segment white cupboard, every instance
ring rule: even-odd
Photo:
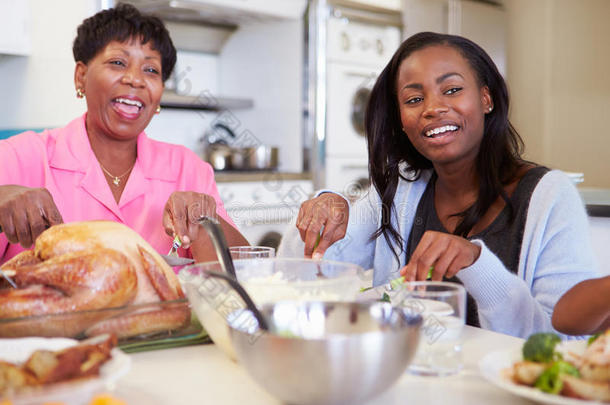
[[[25,0],[16,1],[14,0],[0,0],[0,54],[17,55],[29,55],[31,50],[30,27],[29,1]]]

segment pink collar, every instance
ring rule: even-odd
[[[87,173],[92,166],[99,166],[89,142],[85,125],[86,113],[72,121],[64,127],[48,130],[56,138],[55,149],[49,153],[49,163],[51,167],[66,170]],[[136,164],[141,170],[145,178],[172,181],[177,179],[178,175],[177,171],[159,164],[155,159],[160,151],[158,143],[149,139],[144,131],[138,135],[137,147],[138,153]]]
[[[50,138],[55,138],[55,148],[49,151],[49,165],[53,168],[70,171],[85,173],[79,185],[123,220],[120,208],[142,195],[154,191],[148,179],[157,179],[169,181],[177,180],[179,168],[168,167],[164,163],[167,159],[158,159],[159,155],[163,153],[161,143],[150,140],[143,131],[139,134],[137,144],[138,154],[136,162],[123,193],[119,204],[116,203],[99,164],[91,148],[87,135],[85,124],[86,114],[73,120],[66,127],[49,130]]]

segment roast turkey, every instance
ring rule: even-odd
[[[185,297],[179,282],[174,272],[144,239],[128,227],[119,223],[106,221],[86,221],[52,226],[38,237],[32,250],[23,252],[1,266],[2,270],[12,275],[18,289],[12,288],[5,283],[4,288],[0,288],[0,320],[26,317],[21,321],[0,323],[0,336],[77,336],[83,334],[90,335],[111,332],[121,337],[151,333],[178,328],[190,318],[188,307],[182,303],[174,305],[145,305],[149,303],[178,300]],[[99,309],[125,307],[122,311],[115,310],[99,311]],[[44,317],[49,314],[56,314],[51,317]],[[40,316],[37,321],[33,316]]]

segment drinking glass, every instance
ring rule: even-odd
[[[273,247],[261,246],[232,246],[234,247],[229,247],[229,249],[232,259],[244,259],[267,258],[275,258],[275,250]]]
[[[443,282],[422,281],[418,282],[405,283],[403,288],[392,298],[392,302],[404,308],[409,313],[422,315],[424,321],[420,333],[420,340],[415,357],[408,367],[407,372],[418,375],[435,376],[445,376],[458,373],[463,368],[462,349],[462,333],[465,322],[466,306],[466,292],[463,286],[457,283]]]

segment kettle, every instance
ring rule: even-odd
[[[206,133],[199,141],[203,149],[202,158],[206,161],[211,164],[214,170],[229,170],[232,166],[232,159],[233,151],[227,140],[231,141],[236,138],[235,133],[229,127],[222,123],[217,123],[213,125],[212,130]]]

